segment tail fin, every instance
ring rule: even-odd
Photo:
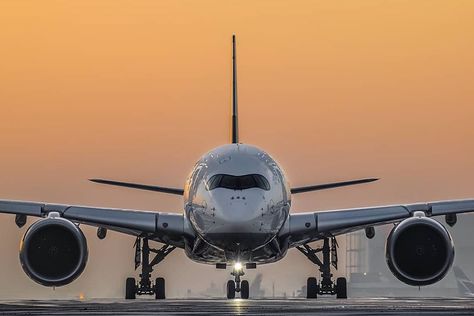
[[[236,62],[236,43],[235,34],[233,34],[232,39],[232,143],[239,143],[238,130],[238,123],[237,102],[237,85]]]
[[[456,278],[458,289],[461,295],[468,296],[473,296],[474,294],[474,284],[466,275],[462,270],[462,269],[454,265],[453,270],[454,274]]]

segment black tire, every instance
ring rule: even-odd
[[[227,298],[230,299],[234,299],[235,297],[235,282],[233,280],[229,280],[227,283]]]
[[[311,277],[307,279],[307,298],[310,299],[317,299],[318,289],[317,281],[315,277]]]
[[[243,280],[242,282],[241,280],[241,298],[244,299],[248,299],[249,297],[249,282],[247,280]]]
[[[155,279],[155,299],[164,299],[166,298],[165,293],[165,279],[161,277]]]
[[[125,299],[135,299],[136,297],[136,283],[135,278],[127,278],[126,280]]]
[[[336,283],[336,298],[341,299],[347,299],[347,283],[346,278],[342,277],[341,278],[337,278]]]

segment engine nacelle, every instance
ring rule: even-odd
[[[40,284],[46,286],[60,286],[68,284],[75,280],[83,271],[86,265],[88,256],[88,251],[86,239],[79,227],[70,221],[54,215],[45,219],[39,220],[29,227],[22,240],[20,247],[20,260],[22,267],[25,272],[31,279]]]
[[[386,247],[386,259],[389,267],[392,272],[398,279],[407,284],[415,286],[420,286],[432,284],[442,279],[450,269],[454,259],[454,245],[451,236],[444,226],[435,220],[424,216],[416,216],[403,221],[392,230],[387,240]]]

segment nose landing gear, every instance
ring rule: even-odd
[[[249,297],[249,282],[246,280],[241,280],[241,276],[245,275],[245,274],[241,265],[237,263],[234,267],[233,271],[231,273],[232,276],[234,276],[234,280],[228,280],[227,285],[227,298],[229,299],[233,299],[235,298],[236,292],[240,292],[240,295],[242,299],[248,299]]]
[[[143,238],[143,246],[141,246],[141,238],[137,238],[135,245],[136,249],[135,258],[135,270],[141,265],[142,269],[140,276],[140,280],[137,285],[135,278],[127,278],[125,296],[126,299],[135,299],[137,295],[153,295],[154,293],[156,299],[165,299],[165,279],[160,277],[155,279],[155,283],[152,285],[151,278],[151,273],[153,270],[153,266],[159,263],[170,253],[176,248],[173,246],[165,245],[159,249],[154,249],[149,247],[148,240],[147,238]],[[157,254],[150,263],[150,252]]]
[[[329,244],[329,238],[325,237],[323,241],[323,247],[321,248],[314,249],[307,245],[297,247],[297,249],[307,257],[310,261],[319,266],[319,270],[321,273],[321,281],[318,285],[316,278],[312,277],[308,278],[307,283],[307,298],[317,298],[318,295],[335,295],[339,299],[347,299],[347,283],[346,278],[341,277],[336,279],[335,284],[332,279],[333,275],[331,272],[331,266],[332,264],[336,270],[338,261],[337,254],[337,248],[338,246],[335,237],[331,237],[331,247]],[[320,260],[317,255],[318,252],[322,252],[323,261]]]

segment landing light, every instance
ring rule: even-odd
[[[242,270],[242,264],[240,262],[236,262],[234,265],[234,270],[238,271]]]

